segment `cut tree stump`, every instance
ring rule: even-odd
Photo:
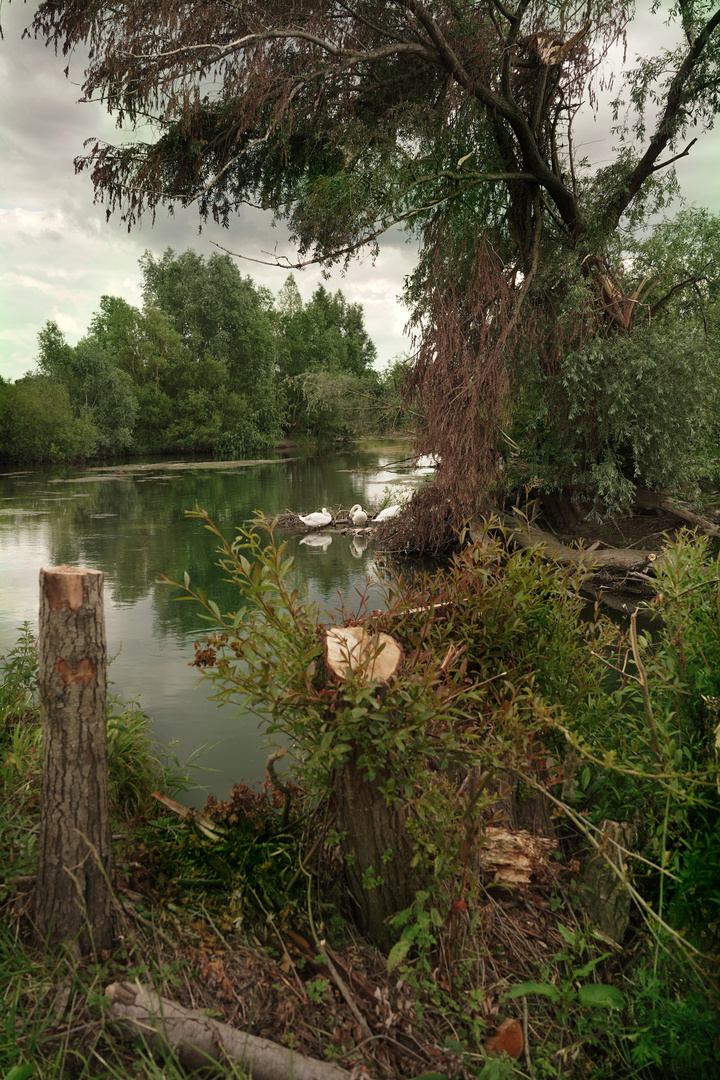
[[[333,777],[337,829],[344,837],[342,848],[345,859],[345,877],[349,893],[355,901],[357,921],[364,932],[381,950],[389,951],[393,938],[386,919],[411,905],[415,895],[416,883],[412,865],[414,846],[407,830],[407,807],[387,800],[382,791],[382,773],[370,775],[367,766],[359,764],[365,756],[363,747],[353,742],[343,765],[334,770]],[[342,684],[350,670],[360,679],[387,685],[399,674],[403,659],[403,649],[393,637],[385,633],[373,634],[361,626],[328,628],[325,635],[324,654],[328,675],[336,684]]]
[[[65,942],[77,957],[108,950],[112,946],[111,893],[110,881],[111,847],[108,782],[106,689],[107,656],[102,593],[104,576],[99,570],[62,566],[40,570],[39,670],[38,680],[42,719],[42,783],[38,870],[35,891],[35,921],[41,940],[52,946]]]
[[[234,1063],[256,1080],[350,1080],[351,1073],[334,1064],[306,1057],[272,1041],[255,1036],[208,1017],[202,1011],[189,1009],[159,996],[153,990],[137,983],[114,983],[106,988],[105,994],[112,1001],[108,1013],[109,1018],[120,1022],[132,1038],[142,1039],[151,1049],[171,1050],[183,1067],[189,1070],[202,1069],[213,1063]]]
[[[337,682],[344,681],[350,668],[361,680],[389,683],[395,678],[401,668],[403,657],[403,650],[395,639],[386,633],[372,634],[362,626],[352,627],[332,627],[326,631],[324,647],[325,662],[329,675]]]

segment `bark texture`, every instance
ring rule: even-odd
[[[35,895],[35,910],[38,933],[52,945],[65,941],[77,956],[109,949],[112,943],[109,806],[107,752],[106,675],[107,656],[102,593],[104,576],[99,570],[62,566],[40,571],[39,690],[42,715],[43,750],[41,815],[38,872]]]
[[[257,1037],[210,1018],[198,1010],[192,1010],[160,997],[152,990],[139,984],[116,983],[107,987],[105,992],[112,1002],[109,1012],[110,1018],[120,1021],[134,1038],[141,1038],[153,1049],[170,1048],[187,1070],[203,1069],[213,1062],[227,1063],[229,1058],[256,1080],[349,1080],[351,1073],[334,1064],[305,1057],[269,1040]]]
[[[398,804],[388,804],[376,781],[366,779],[364,769],[357,763],[360,751],[356,750],[342,767],[335,772],[333,785],[338,830],[345,833],[343,852],[346,858],[345,875],[350,894],[356,906],[356,918],[362,930],[381,950],[388,951],[394,942],[387,923],[388,918],[410,906],[415,898],[417,884],[412,867],[414,848],[406,827],[407,809]]]

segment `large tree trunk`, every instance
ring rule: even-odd
[[[342,848],[345,859],[345,875],[349,891],[356,907],[356,918],[361,929],[381,950],[389,952],[393,939],[387,920],[413,903],[418,885],[412,865],[414,846],[406,828],[408,810],[404,804],[388,804],[378,785],[378,781],[366,779],[363,768],[357,764],[360,751],[356,748],[344,766],[335,772],[333,784],[337,828],[344,836]]]
[[[39,691],[42,715],[43,749],[41,812],[38,872],[35,897],[37,931],[51,946],[65,941],[77,956],[109,949],[112,942],[110,871],[110,844],[106,712],[106,648],[102,590],[104,574],[95,570],[63,566],[40,571]]]

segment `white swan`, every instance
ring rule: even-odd
[[[420,455],[415,461],[413,466],[415,470],[435,469],[440,463],[440,455],[434,454]]]
[[[400,505],[393,505],[385,508],[376,515],[374,519],[375,523],[389,520],[397,516],[400,512],[402,508]]]
[[[301,521],[307,526],[311,528],[319,528],[329,524],[332,520],[332,515],[324,506],[321,511],[310,514],[306,516],[298,515]]]
[[[369,517],[359,504],[355,504],[349,511],[349,516],[354,526],[359,527],[365,526]]]

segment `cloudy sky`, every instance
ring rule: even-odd
[[[72,344],[84,333],[102,294],[118,295],[140,306],[138,259],[147,248],[158,256],[169,246],[180,252],[190,247],[207,257],[216,251],[213,240],[236,252],[261,257],[283,239],[280,230],[271,230],[269,216],[249,209],[226,231],[209,223],[199,235],[197,214],[192,209],[170,217],[160,210],[153,228],[148,221],[130,234],[115,220],[106,225],[103,207],[93,204],[92,186],[87,174],[74,175],[73,158],[82,153],[84,140],[94,135],[112,141],[119,135],[103,107],[79,103],[82,62],[71,64],[71,80],[64,78],[65,61],[36,41],[20,38],[38,3],[0,0],[4,41],[0,42],[0,145],[3,149],[0,176],[0,375],[15,380],[34,366],[38,332],[48,319],[55,319]],[[336,272],[325,287],[342,289],[349,300],[363,304],[367,327],[378,348],[380,367],[409,347],[402,331],[408,314],[398,301],[404,276],[413,268],[413,249],[400,233],[385,241],[374,266],[369,259],[353,266],[345,277]],[[681,184],[688,201],[720,211],[720,134],[709,133],[677,167]],[[608,160],[613,146],[602,126],[588,119],[581,130],[580,152],[599,164]],[[660,15],[640,18],[631,42],[630,57],[664,31]],[[277,292],[288,274],[284,270],[243,262],[240,270]],[[306,300],[321,279],[318,271],[310,268],[294,274]]]

